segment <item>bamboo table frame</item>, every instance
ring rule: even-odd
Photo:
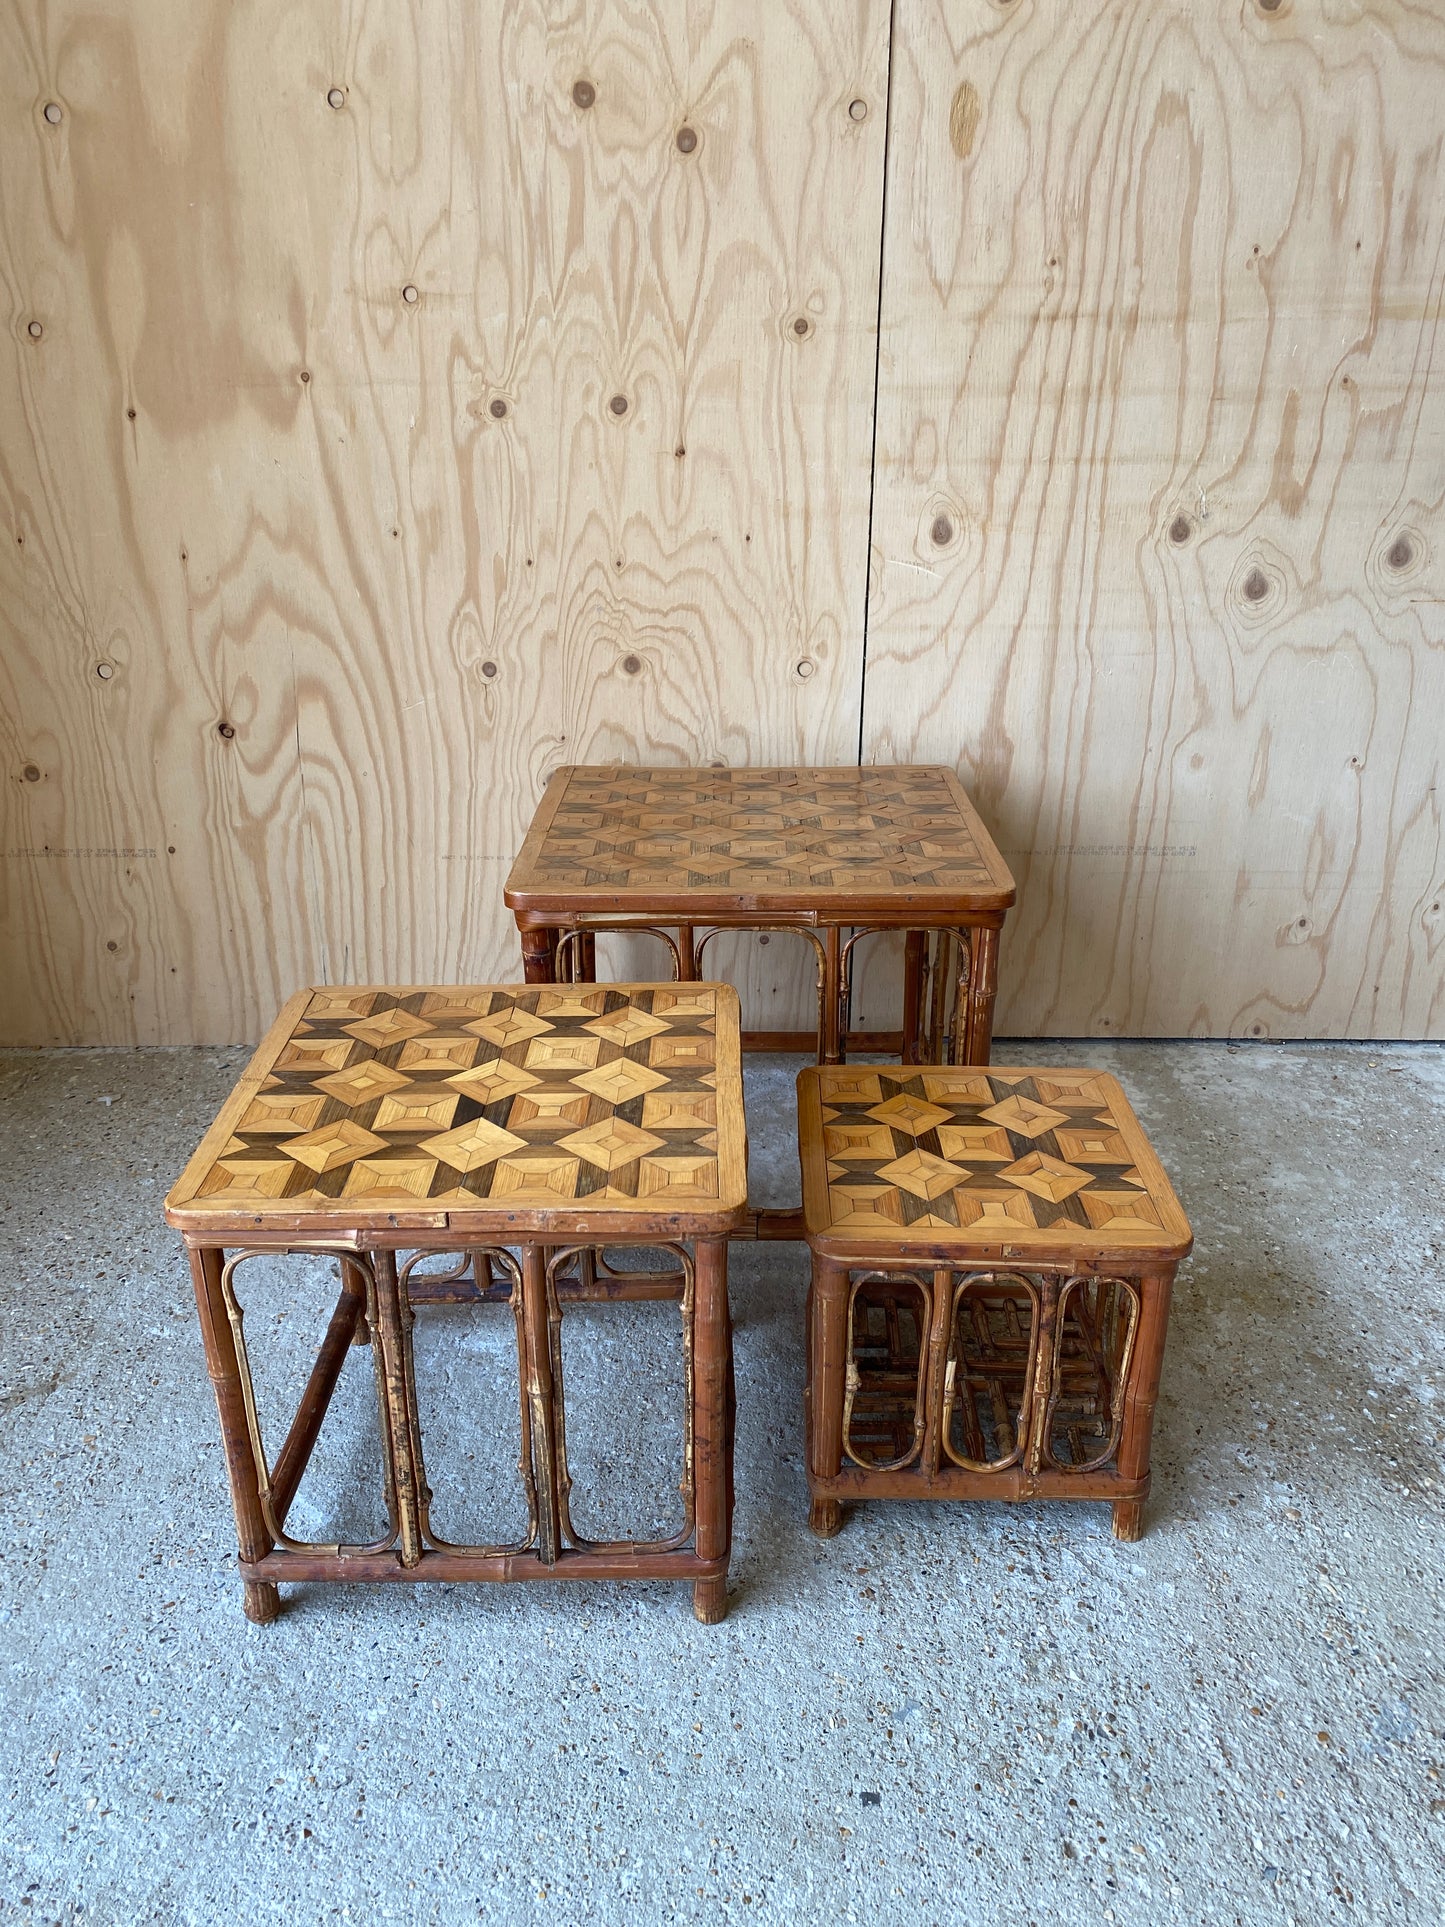
[[[822,1537],[838,1532],[845,1500],[869,1498],[1107,1499],[1116,1538],[1138,1539],[1150,1480],[1151,1441],[1174,1270],[1193,1244],[1191,1230],[1156,1156],[1114,1078],[1094,1071],[862,1066],[805,1069],[798,1080],[805,1233],[812,1255],[805,1401],[811,1526]]]
[[[692,1582],[696,1616],[710,1624],[725,1617],[732,1509],[733,1364],[727,1293],[727,1240],[746,1216],[746,1158],[736,993],[724,985],[360,988],[305,990],[287,1004],[165,1203],[188,1248],[206,1356],[217,1402],[237,1527],[245,1613],[262,1624],[279,1613],[278,1582],[667,1578]],[[686,1377],[682,1527],[661,1541],[599,1543],[584,1538],[571,1523],[560,1327],[568,1303],[642,1298],[679,1301]],[[411,1331],[419,1305],[486,1301],[510,1303],[517,1325],[521,1466],[530,1529],[516,1544],[450,1544],[432,1529]],[[340,1261],[341,1290],[295,1418],[273,1458],[262,1436],[247,1353],[237,1275],[261,1253],[320,1254]],[[352,1343],[371,1342],[375,1364],[389,1532],[368,1546],[308,1543],[287,1536],[286,1521]],[[666,1269],[613,1268],[607,1246],[664,1250]]]
[[[817,968],[818,1031],[745,1033],[744,1049],[815,1049],[820,1063],[842,1062],[850,1050],[901,1052],[902,1059],[986,1063],[990,1052],[999,931],[1016,894],[1013,879],[954,772],[941,767],[718,769],[567,766],[551,777],[503,891],[518,924],[527,982],[590,981],[595,975],[595,938],[601,932],[647,932],[666,946],[674,981],[698,977],[707,946],[721,930],[794,931],[811,943]],[[850,1030],[853,964],[859,942],[884,931],[906,932],[902,1031],[858,1034]]]

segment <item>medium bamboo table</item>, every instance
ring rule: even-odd
[[[853,1066],[806,1069],[797,1080],[806,1237],[812,1252],[806,1404],[811,1527],[825,1537],[840,1529],[843,1500],[868,1498],[1109,1499],[1116,1538],[1138,1539],[1149,1482],[1151,1437],[1174,1269],[1191,1247],[1192,1233],[1159,1162],[1116,1080],[1095,1070]]]
[[[758,1032],[744,1035],[744,1049],[813,1049],[821,1062],[841,1062],[849,1049],[900,1053],[903,1059],[987,1063],[990,1049],[999,930],[1015,895],[1014,881],[953,771],[940,767],[717,769],[572,766],[551,777],[505,887],[505,901],[517,917],[527,982],[592,979],[596,933],[645,930],[664,941],[676,980],[697,977],[708,945],[720,930],[798,931],[814,946],[818,987],[818,1033]],[[849,1035],[854,953],[863,938],[888,930],[906,931],[903,1031]]]
[[[732,1512],[732,1365],[726,1240],[746,1214],[746,1160],[737,994],[726,985],[306,989],[286,1006],[166,1201],[166,1216],[186,1241],[228,1463],[247,1616],[264,1623],[279,1612],[278,1580],[690,1579],[698,1618],[712,1623],[724,1617]],[[679,1299],[685,1367],[682,1518],[664,1540],[600,1544],[581,1537],[571,1522],[561,1331],[569,1302],[633,1298]],[[418,1306],[488,1300],[514,1310],[527,1536],[507,1545],[451,1544],[434,1532],[411,1340]],[[285,1523],[352,1343],[370,1341],[375,1365],[389,1531],[372,1545],[318,1544],[289,1537]],[[268,1251],[338,1258],[341,1290],[294,1421],[274,1456],[263,1439],[245,1336],[241,1284],[248,1261]],[[607,1246],[665,1251],[662,1269],[613,1268]]]

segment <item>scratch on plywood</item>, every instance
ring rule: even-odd
[[[958,86],[953,96],[949,116],[949,131],[951,144],[957,157],[964,160],[971,154],[981,117],[982,107],[978,90],[970,81],[964,80]]]

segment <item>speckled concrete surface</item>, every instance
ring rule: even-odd
[[[1111,1541],[1106,1507],[866,1507],[828,1544],[809,1538],[800,1454],[802,1250],[784,1244],[735,1252],[739,1419],[732,1615],[719,1629],[697,1626],[684,1588],[303,1589],[268,1630],[241,1619],[214,1416],[181,1251],[159,1218],[162,1194],[243,1061],[234,1051],[1,1056],[0,1495],[0,1915],[7,1921],[682,1921],[1436,1923],[1445,1915],[1441,1555],[1445,1052],[1430,1048],[1049,1045],[1056,1062],[1099,1061],[1125,1078],[1192,1214],[1199,1244],[1179,1280],[1159,1420],[1149,1532],[1137,1547]],[[780,1203],[793,1191],[790,1065],[778,1059],[750,1073],[756,1190]],[[434,1337],[437,1372],[459,1372],[463,1329]],[[664,1333],[637,1351],[663,1373]],[[661,1375],[638,1409],[667,1407]],[[597,1450],[625,1463],[630,1433]]]

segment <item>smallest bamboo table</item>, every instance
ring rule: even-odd
[[[808,1310],[807,1445],[812,1529],[826,1537],[840,1529],[843,1500],[867,1498],[1109,1499],[1116,1538],[1138,1539],[1149,1482],[1151,1437],[1174,1269],[1192,1246],[1192,1233],[1162,1168],[1117,1081],[1093,1069],[810,1067],[797,1079],[805,1228],[813,1265]]]
[[[247,1615],[261,1623],[277,1616],[279,1580],[382,1581],[668,1578],[692,1581],[696,1615],[709,1624],[725,1616],[732,1501],[732,1366],[726,1239],[745,1217],[747,1182],[737,994],[725,985],[534,987],[345,987],[303,991],[287,1005],[165,1203],[187,1244],[228,1465]],[[631,1298],[679,1301],[684,1382],[678,1388],[683,1471],[676,1529],[664,1536],[600,1543],[578,1530],[567,1454],[562,1329],[569,1304]],[[507,1544],[457,1543],[438,1530],[432,1492],[425,1473],[425,1431],[441,1414],[419,1397],[411,1337],[418,1307],[502,1303],[513,1311],[524,1531]],[[367,1545],[322,1544],[289,1534],[286,1523],[352,1343],[372,1344],[388,1529]],[[274,1454],[263,1435],[243,1322],[247,1265],[267,1252],[336,1259],[341,1289],[294,1419]],[[642,1270],[608,1263],[607,1246],[664,1253]]]

